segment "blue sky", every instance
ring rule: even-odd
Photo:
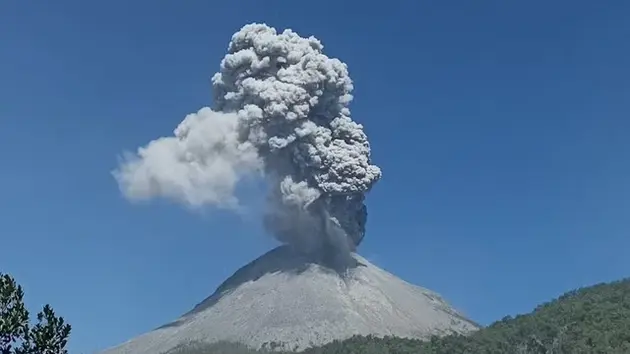
[[[368,198],[368,231],[360,253],[406,280],[436,290],[459,309],[485,325],[508,314],[521,313],[572,288],[628,276],[630,269],[630,139],[630,46],[629,2],[559,1],[481,1],[477,2],[405,1],[370,2],[208,1],[6,1],[0,4],[0,253],[0,271],[12,273],[24,287],[32,311],[48,302],[74,326],[70,349],[76,353],[89,353],[114,345],[177,317],[210,294],[225,277],[275,245],[255,220],[244,221],[226,213],[192,214],[178,206],[163,202],[137,206],[124,201],[111,174],[120,153],[170,133],[185,115],[211,103],[209,79],[217,69],[232,34],[246,23],[257,21],[321,38],[327,53],[348,63],[355,85],[354,118],[364,124],[372,143],[374,161],[382,167],[384,176]]]

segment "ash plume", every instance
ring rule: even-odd
[[[123,193],[130,201],[164,197],[195,208],[209,205],[221,208],[239,208],[239,202],[234,190],[242,178],[259,175],[266,179],[268,191],[264,226],[281,242],[307,252],[333,250],[340,254],[349,254],[364,238],[367,216],[365,195],[381,177],[381,170],[370,161],[370,145],[361,125],[353,121],[348,106],[352,99],[353,86],[345,63],[323,54],[323,45],[315,37],[303,38],[288,28],[280,34],[273,28],[263,24],[247,24],[233,36],[218,73],[212,77],[213,108],[206,107],[186,117],[170,137],[159,138],[138,149],[135,154],[126,153],[113,173]]]

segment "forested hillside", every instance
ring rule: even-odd
[[[396,338],[357,337],[306,350],[304,354],[370,354],[391,353],[404,354],[408,353],[421,354],[495,354],[582,354],[598,353],[605,354],[630,354],[630,278],[616,282],[597,285],[572,291],[555,300],[537,307],[532,313],[511,318],[507,317],[467,337],[461,336],[451,336],[440,338],[434,338],[428,342]],[[171,354],[239,354],[256,353],[241,346],[222,343],[210,347],[195,345],[179,349]]]

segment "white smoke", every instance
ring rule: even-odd
[[[346,252],[353,250],[364,237],[367,212],[364,203],[365,195],[381,177],[381,170],[370,162],[370,146],[362,126],[351,120],[348,105],[352,99],[352,83],[345,63],[322,54],[323,45],[315,37],[303,38],[290,30],[278,34],[275,29],[262,24],[249,24],[233,35],[219,72],[212,78],[214,108],[202,108],[198,113],[187,116],[171,137],[156,139],[123,160],[114,174],[124,195],[131,199],[169,198],[193,206],[213,205],[227,208],[239,205],[234,192],[241,177],[254,173],[262,173],[269,184],[268,209],[264,222],[269,231],[280,241],[308,251],[330,249]]]
[[[159,196],[169,198],[197,208],[208,204],[230,209],[238,207],[238,201],[233,192],[240,178],[250,173],[262,170],[262,162],[255,147],[247,141],[240,142],[238,138],[237,115],[233,113],[216,112],[206,107],[195,113],[188,115],[174,131],[174,136],[159,138],[138,149],[137,154],[125,154],[117,170],[113,172],[124,195],[130,200],[144,200]]]

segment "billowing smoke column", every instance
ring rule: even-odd
[[[367,215],[364,196],[381,177],[381,170],[370,162],[370,146],[362,126],[351,119],[349,107],[353,86],[345,64],[322,53],[323,45],[315,37],[303,38],[290,30],[278,34],[275,29],[262,24],[249,24],[233,35],[227,54],[221,62],[220,70],[212,79],[215,107],[202,109],[187,116],[174,132],[174,136],[157,139],[138,149],[137,154],[127,154],[114,174],[123,193],[130,199],[147,199],[160,196],[176,200],[193,207],[212,205],[225,208],[239,207],[234,192],[239,180],[245,176],[259,174],[265,177],[269,185],[268,203],[264,223],[267,229],[280,241],[307,252],[334,250],[348,255],[364,238]]]

